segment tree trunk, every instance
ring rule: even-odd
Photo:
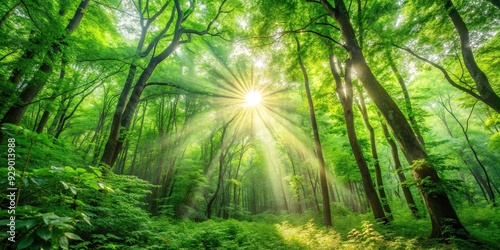
[[[397,146],[393,139],[391,138],[387,127],[383,121],[381,121],[381,125],[386,139],[391,149],[392,156],[394,160],[394,164],[399,182],[405,198],[408,207],[412,216],[416,218],[421,218],[413,196],[410,189],[406,183],[406,178],[404,174],[402,165],[400,160]]]
[[[318,199],[317,194],[317,187],[314,183],[314,180],[312,178],[311,172],[308,168],[307,170],[308,178],[311,185],[311,188],[313,193],[314,199],[314,204],[318,213],[320,213],[321,209],[320,208]]]
[[[425,142],[421,134],[419,125],[418,124],[415,118],[415,115],[411,101],[408,90],[407,89],[406,84],[398,69],[397,68],[395,63],[392,57],[392,51],[388,49],[387,53],[387,57],[389,65],[397,80],[400,85],[403,92],[405,102],[405,106],[410,124],[414,131],[417,138],[423,147],[425,148]]]
[[[450,114],[460,127],[465,138],[468,146],[473,154],[474,158],[483,171],[486,179],[487,186],[485,186],[489,197],[492,202],[493,206],[497,206],[494,193],[493,194],[492,184],[488,172],[486,168],[480,159],[469,137],[468,132],[469,124],[469,120],[472,115],[474,109],[477,102],[475,102],[471,109],[471,110],[465,124],[466,125],[462,124],[453,111],[451,102],[449,97],[446,104],[443,99],[440,98],[439,104]]]
[[[326,173],[325,163],[318,130],[315,113],[314,106],[309,86],[309,79],[300,54],[300,46],[299,39],[295,38],[297,44],[298,60],[304,79],[304,81],[308,102],[310,118],[313,131],[316,152],[318,160],[319,168],[321,191],[322,195],[323,209],[324,224],[327,228],[332,226],[330,206]]]
[[[465,66],[476,84],[476,87],[478,92],[482,98],[482,101],[489,106],[499,113],[500,113],[500,98],[494,91],[485,73],[481,70],[477,64],[472,51],[470,41],[469,35],[469,31],[465,23],[462,18],[453,4],[451,0],[445,2],[445,7],[460,37],[461,51]],[[499,1],[492,1],[492,3],[496,2]]]
[[[111,158],[113,155],[116,144],[119,138],[120,128],[120,124],[123,112],[124,111],[128,95],[132,85],[135,75],[137,66],[134,64],[130,64],[129,70],[124,86],[120,94],[115,111],[113,115],[113,119],[111,125],[110,134],[105,146],[104,151],[102,157],[100,161],[105,164],[111,167]]]
[[[334,0],[335,4],[335,8],[326,0],[320,0],[320,2],[329,14],[339,25],[345,44],[344,46],[349,54],[352,62],[352,65],[363,85],[389,125],[392,131],[399,143],[408,161],[412,165],[414,178],[419,184],[419,188],[429,213],[432,224],[432,228],[431,237],[438,238],[447,238],[452,237],[467,238],[470,234],[461,223],[447,195],[445,190],[433,188],[440,185],[442,182],[436,171],[427,160],[427,154],[419,142],[404,115],[390,96],[377,80],[367,63],[362,51],[359,46],[345,6],[343,0]]]
[[[223,125],[220,143],[219,165],[219,169],[217,185],[216,189],[207,203],[206,214],[207,218],[210,219],[212,214],[212,210],[213,204],[215,201],[221,188],[223,180],[223,176],[224,172],[223,169],[227,151],[226,146],[224,141],[229,124],[233,121],[234,118],[230,120],[230,121]]]
[[[364,97],[362,92],[360,92],[359,95],[360,96],[359,101],[359,105],[358,105],[362,115],[364,123],[369,133],[371,153],[374,161],[374,165],[376,180],[376,187],[378,192],[385,212],[388,220],[391,221],[393,220],[393,216],[390,208],[385,190],[383,182],[381,169],[376,145],[375,132],[369,120],[368,114]]]
[[[345,71],[345,77],[344,84],[342,84],[340,76],[335,66],[334,57],[331,53],[329,57],[330,68],[335,80],[336,86],[336,92],[344,111],[344,115],[349,142],[362,178],[364,190],[373,212],[375,218],[385,223],[389,221],[386,216],[381,202],[374,187],[369,169],[365,159],[363,155],[361,147],[357,138],[355,127],[353,109],[352,110],[353,100],[353,91],[351,79],[351,64],[349,60],[346,62]]]
[[[118,138],[110,136],[107,143],[108,146],[106,147],[101,160],[101,164],[107,165],[111,168],[114,164],[118,154],[120,152],[125,139],[126,133],[129,130],[133,115],[138,104],[143,91],[149,78],[158,64],[174,52],[178,45],[181,37],[181,33],[177,32],[174,39],[163,53],[153,58],[143,72],[137,81],[129,98],[129,100],[123,112],[121,119],[118,133],[119,137]],[[124,129],[124,131],[120,130]]]
[[[135,170],[136,160],[140,143],[143,129],[146,112],[147,104],[148,106],[147,100],[144,104],[143,102],[143,107],[141,121],[137,138],[136,146],[135,147],[131,164],[129,174],[133,175],[135,174]]]

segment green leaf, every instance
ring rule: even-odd
[[[36,220],[32,219],[28,219],[30,220],[20,220],[16,221],[16,227],[19,228],[26,227],[26,229],[30,229],[34,227],[36,224]]]
[[[23,238],[18,244],[17,247],[19,249],[23,249],[29,247],[34,242],[34,238],[30,235],[31,236]]]
[[[86,169],[80,168],[76,168],[76,172],[77,172],[81,174],[85,173],[88,171]]]
[[[85,173],[81,175],[80,178],[84,180],[93,180],[95,179],[95,175],[91,173]]]
[[[46,241],[47,241],[51,238],[52,232],[46,227],[44,227],[36,231],[36,233],[38,236]]]
[[[67,250],[69,247],[69,243],[67,238],[65,237],[67,236],[61,236],[59,239],[59,246],[63,249]]]
[[[86,185],[96,190],[100,190],[101,189],[99,185],[92,181],[88,181],[90,182],[85,182]]]
[[[45,181],[44,179],[36,178],[31,178],[30,176],[30,180],[34,183],[38,185],[42,185]]]
[[[93,168],[92,169],[97,176],[100,177],[102,176],[102,172],[100,170]]]
[[[60,181],[64,188],[64,189],[68,189],[69,187],[70,186],[66,183],[62,181]]]
[[[73,233],[67,232],[64,233],[64,234],[68,239],[75,240],[79,240],[83,241],[83,239],[79,236]]]
[[[72,187],[71,185],[70,190],[74,195],[77,195],[77,192],[75,187],[73,185]]]
[[[89,218],[86,214],[82,213],[81,213],[83,220],[90,225],[92,225],[89,219]]]
[[[74,177],[72,176],[77,176],[78,174],[78,172],[71,167],[69,166],[65,166],[64,169],[66,173],[64,174],[67,176]]]

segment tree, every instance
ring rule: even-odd
[[[192,14],[195,7],[192,1],[189,10],[183,10],[179,0],[175,0],[171,7],[172,11],[165,25],[147,46],[146,50],[142,51],[142,45],[152,22],[161,15],[168,6],[170,2],[163,4],[155,14],[150,18],[145,18],[144,13],[150,13],[148,4],[143,5],[142,0],[138,0],[138,12],[140,16],[141,28],[141,38],[138,44],[137,50],[141,51],[139,55],[143,57],[149,55],[152,51],[153,55],[137,80],[127,102],[126,98],[132,82],[129,80],[125,84],[119,99],[113,120],[109,137],[101,158],[101,164],[112,167],[114,164],[125,140],[126,131],[129,130],[133,115],[139,102],[141,95],[156,67],[176,50],[179,45],[191,42],[191,35],[205,35],[209,33],[214,23],[224,11],[222,9],[226,1],[222,1],[204,30],[197,30],[184,27],[184,24]],[[130,68],[128,79],[133,79],[136,71]],[[164,49],[157,53],[158,46],[164,46]],[[169,42],[164,45],[164,38],[170,38]],[[216,36],[218,34],[210,34]]]
[[[313,131],[316,152],[318,159],[320,179],[323,207],[323,213],[324,225],[328,227],[332,226],[330,206],[328,191],[328,187],[327,183],[326,174],[325,161],[323,156],[323,152],[319,135],[314,108],[313,99],[312,101],[311,92],[309,86],[309,79],[304,64],[300,55],[300,44],[299,39],[295,37],[296,42],[297,46],[298,60],[304,79],[304,83],[308,102],[311,124]]]
[[[470,235],[460,221],[446,193],[440,186],[442,182],[436,171],[428,161],[428,157],[426,151],[422,147],[405,117],[396,104],[380,84],[368,65],[359,45],[346,8],[343,0],[335,0],[333,7],[328,0],[321,0],[319,2],[332,18],[339,24],[343,39],[345,43],[344,48],[348,51],[353,68],[356,72],[364,87],[387,122],[400,145],[408,161],[412,166],[413,175],[415,179],[419,184],[419,189],[428,210],[432,225],[432,230],[431,237],[438,238],[446,238],[450,236],[455,236],[464,238]]]
[[[357,137],[354,123],[353,100],[352,71],[350,59],[345,62],[345,76],[343,85],[340,76],[339,71],[336,67],[335,62],[334,55],[330,54],[329,59],[331,71],[334,77],[336,86],[335,90],[344,110],[344,116],[350,145],[357,163],[362,178],[364,190],[373,212],[375,218],[380,220],[386,224],[389,220],[389,219],[384,212],[384,209],[375,189],[368,166]]]
[[[361,113],[366,127],[369,133],[370,141],[370,147],[372,156],[374,161],[373,165],[374,165],[376,180],[376,187],[385,212],[388,220],[392,220],[393,218],[391,210],[388,201],[383,182],[382,173],[380,165],[375,136],[375,131],[369,120],[368,113],[366,106],[365,99],[363,93],[359,93],[359,97],[357,105]]]

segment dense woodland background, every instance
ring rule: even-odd
[[[16,214],[16,243],[8,241],[7,226],[0,236],[2,249],[391,249],[496,249],[500,240],[500,217],[497,205],[500,185],[500,2],[496,0],[449,1],[411,0],[286,0],[282,1],[108,0],[58,1],[5,0],[0,3],[0,102],[2,163],[0,183],[7,188],[7,151],[15,138],[17,199]],[[0,199],[2,219],[8,219],[9,200],[5,191]]]

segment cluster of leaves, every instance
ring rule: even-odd
[[[75,225],[79,222],[90,223],[89,219],[84,211],[85,207],[85,203],[77,197],[80,192],[91,192],[105,187],[104,184],[98,182],[98,178],[102,175],[99,170],[93,169],[74,168],[67,166],[63,168],[53,167],[41,168],[23,172],[16,172],[16,179],[21,181],[23,185],[19,185],[21,192],[16,193],[19,197],[19,205],[15,208],[16,238],[16,246],[19,250],[27,248],[32,249],[49,248],[52,246],[58,246],[64,249],[68,249],[69,245],[69,240],[82,240],[81,237],[71,232],[75,230]],[[1,225],[6,225],[8,221],[2,221]],[[2,212],[5,216],[8,210],[3,210]]]
[[[5,125],[3,129],[9,138],[15,138],[16,168],[15,175],[16,187],[21,191],[16,194],[19,200],[15,209],[16,237],[12,247],[19,249],[45,249],[56,248],[69,249],[71,243],[78,244],[77,249],[92,249],[116,242],[124,242],[128,245],[133,245],[138,243],[140,239],[147,239],[145,230],[151,221],[149,215],[144,208],[146,196],[153,186],[147,182],[132,176],[114,175],[108,169],[86,166],[82,159],[73,158],[72,149],[64,145],[58,140],[43,134],[38,134],[18,126]],[[8,206],[8,198],[4,192],[0,198],[2,208]],[[7,209],[3,209],[0,213],[1,218],[11,218]],[[0,182],[1,186],[8,186],[8,178],[2,178]],[[8,168],[0,168],[1,176],[7,176]],[[2,242],[9,242],[6,235],[2,235]],[[60,167],[61,164],[72,164],[76,167],[68,166]],[[5,226],[10,221],[6,220],[0,223]],[[46,166],[52,163],[60,163],[55,166]],[[7,152],[6,147],[2,146],[2,151]],[[103,236],[108,238],[103,241]]]
[[[373,229],[373,225],[368,221],[363,221],[361,231],[354,229],[349,232],[348,236],[349,242],[354,244],[363,246],[364,249],[378,249],[378,246],[382,246],[384,242],[384,237],[378,232]]]

